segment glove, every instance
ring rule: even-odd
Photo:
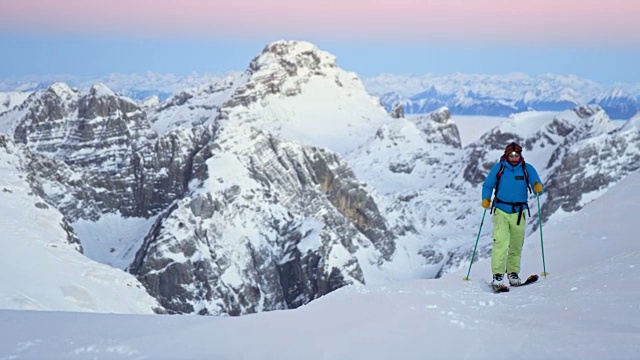
[[[536,194],[541,194],[543,190],[542,185],[538,182],[536,182],[533,189]]]
[[[489,209],[491,204],[490,205],[490,200],[485,198],[485,199],[482,200],[482,207],[486,209]]]

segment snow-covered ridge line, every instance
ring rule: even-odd
[[[427,113],[443,106],[447,106],[453,114],[503,116],[530,110],[543,111],[561,111],[588,104],[600,105],[612,119],[628,119],[640,109],[640,84],[626,84],[618,83],[611,85],[601,84],[571,75],[563,75],[547,74],[534,77],[518,73],[503,75],[456,74],[444,76],[408,76],[385,74],[363,80],[369,92],[380,97],[383,104],[389,110],[402,103],[406,113]]]
[[[439,277],[460,267],[472,255],[468,235],[476,232],[481,216],[477,188],[510,141],[517,141],[525,147],[527,161],[535,164],[549,189],[542,200],[544,219],[555,213],[576,212],[637,168],[640,138],[635,122],[619,131],[599,105],[586,105],[562,112],[514,114],[472,142],[463,143],[455,119],[446,106],[433,113],[403,118],[399,110],[393,117],[369,94],[356,74],[340,69],[333,56],[308,43],[281,41],[267,45],[244,73],[180,92],[161,103],[157,100],[138,104],[98,83],[89,92],[58,83],[29,97],[23,104],[0,115],[0,129],[28,152],[24,171],[34,192],[68,219],[92,259],[130,271],[168,312],[231,315],[300,307],[345,285],[383,283],[391,280]],[[489,226],[481,238],[479,257],[486,257],[491,241]]]
[[[476,93],[497,98],[502,98],[517,91],[529,94],[550,92],[554,89],[562,89],[557,92],[561,93],[567,89],[572,89],[584,100],[599,98],[609,95],[618,96],[621,92],[630,94],[635,97],[640,97],[640,83],[625,83],[603,84],[573,75],[547,74],[532,76],[522,73],[513,73],[496,75],[455,73],[447,75],[403,75],[386,73],[371,77],[361,77],[369,93],[379,96],[392,91],[404,97],[411,97],[427,91],[432,87],[443,93],[452,94],[464,89],[473,89]],[[198,74],[182,75],[150,72],[125,74],[117,73],[94,77],[67,75],[63,74],[57,75],[25,76],[0,79],[0,92],[22,92],[43,89],[56,82],[64,82],[76,88],[87,88],[96,83],[103,83],[116,92],[137,99],[142,99],[150,95],[160,95],[161,100],[179,91],[217,81],[230,75],[237,75],[241,71],[231,71],[224,73]]]

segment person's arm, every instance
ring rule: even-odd
[[[497,178],[497,173],[500,167],[500,163],[493,166],[483,184],[482,193],[482,200],[486,199],[491,200],[493,190],[496,184]]]
[[[544,188],[537,172],[534,167],[528,164],[527,165],[529,176],[529,183],[533,190],[536,195],[540,195],[544,193]]]

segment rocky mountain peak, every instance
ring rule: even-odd
[[[306,42],[280,41],[268,45],[263,52],[252,61],[250,67],[238,81],[229,97],[220,108],[215,120],[223,120],[225,126],[248,126],[308,145],[328,148],[343,155],[353,150],[370,139],[381,125],[389,122],[391,118],[376,98],[368,94],[357,75],[343,70],[337,67],[334,56]]]
[[[46,91],[45,96],[55,96],[60,99],[63,100],[71,101],[75,100],[79,97],[80,93],[79,91],[70,87],[65,83],[58,82],[51,85]]]
[[[280,41],[267,45],[242,75],[178,93],[163,104],[139,105],[98,83],[82,94],[60,83],[26,101],[25,107],[0,114],[0,120],[20,123],[13,137],[26,154],[24,164],[32,191],[69,218],[69,225],[86,230],[78,235],[91,255],[91,245],[117,236],[105,230],[101,217],[120,217],[118,225],[145,218],[140,228],[119,249],[105,249],[93,259],[114,261],[136,276],[170,313],[237,314],[299,307],[340,287],[391,279],[399,268],[412,276],[429,277],[447,271],[468,260],[468,236],[479,223],[478,187],[502,154],[505,144],[514,140],[522,144],[548,190],[544,199],[544,214],[575,211],[620,179],[640,166],[639,131],[612,132],[616,128],[599,105],[582,106],[555,115],[530,112],[515,114],[463,150],[458,129],[451,117],[456,108],[437,106],[431,115],[391,118],[375,99],[369,95],[356,75],[337,68],[335,57],[306,42]],[[481,92],[470,88],[452,92],[442,89],[459,106],[484,106]],[[490,105],[512,107],[496,101]]]
[[[607,114],[599,105],[585,105],[574,108],[573,111],[578,117],[580,121],[578,121],[577,126],[579,128],[583,128],[583,130],[579,132],[581,138],[585,138],[608,133],[615,130],[616,127]]]
[[[443,124],[447,122],[451,119],[451,115],[450,110],[446,107],[442,107],[430,114],[431,121],[432,120],[437,123]]]
[[[602,111],[602,107],[595,105],[586,105],[584,106],[579,106],[575,108],[574,107],[574,111],[580,118],[584,119],[587,119],[591,117],[598,112]]]
[[[271,94],[281,94],[288,97],[297,95],[302,92],[302,85],[307,83],[315,77],[333,78],[338,86],[342,86],[339,76],[335,58],[332,54],[322,51],[310,43],[299,41],[279,41],[267,45],[262,52],[252,60],[245,74],[245,84],[239,87],[236,93],[226,104],[227,106],[248,105]]]
[[[314,45],[310,43],[302,41],[286,41],[282,40],[269,44],[263,49],[262,53],[253,59],[249,67],[249,72],[255,74],[261,72],[267,72],[276,73],[283,72],[291,76],[297,75],[302,76],[310,74],[322,75],[328,70],[337,68],[336,59],[334,55],[319,49]]]
[[[88,95],[81,97],[79,103],[79,117],[87,119],[93,119],[97,117],[104,117],[115,116],[117,117],[121,114],[130,114],[141,111],[140,107],[133,101],[127,98],[117,95],[105,85],[100,83],[92,86],[89,91]]]
[[[104,84],[102,83],[98,83],[93,85],[92,85],[89,91],[90,95],[95,97],[108,96],[115,96],[116,94],[108,87]]]

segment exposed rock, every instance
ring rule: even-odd
[[[257,132],[253,132],[251,147],[236,148],[234,132],[230,131],[213,146],[228,151],[212,157],[228,164],[229,157],[246,171],[254,182],[249,186],[221,180],[210,179],[202,185],[213,192],[200,192],[180,202],[158,222],[139,253],[131,269],[168,310],[180,313],[232,314],[237,315],[259,311],[298,307],[347,284],[365,281],[359,261],[354,255],[368,248],[378,253],[378,261],[389,258],[394,250],[394,240],[372,199],[337,156],[320,149],[297,146]],[[338,267],[331,259],[338,254],[344,258]],[[176,256],[186,257],[185,261],[175,262]],[[255,235],[248,238],[247,232]],[[229,146],[237,150],[231,152]]]
[[[231,107],[240,105],[246,106],[262,98],[268,94],[282,94],[286,96],[292,96],[300,94],[302,85],[315,76],[327,76],[327,70],[335,70],[337,66],[334,56],[320,50],[312,44],[299,41],[280,41],[268,44],[260,54],[252,60],[246,73],[253,80],[239,87],[231,99],[224,106]],[[336,85],[341,86],[340,81],[336,78]]]
[[[391,117],[396,119],[400,118],[404,118],[404,105],[403,105],[399,103],[391,110],[390,115]]]
[[[576,212],[593,199],[593,194],[601,194],[629,174],[640,169],[640,133],[636,130],[631,130],[609,136],[602,135],[598,141],[584,142],[573,148],[563,157],[559,165],[549,177],[547,188],[549,189],[546,200],[542,208],[543,219],[546,220],[560,209],[566,212]]]

